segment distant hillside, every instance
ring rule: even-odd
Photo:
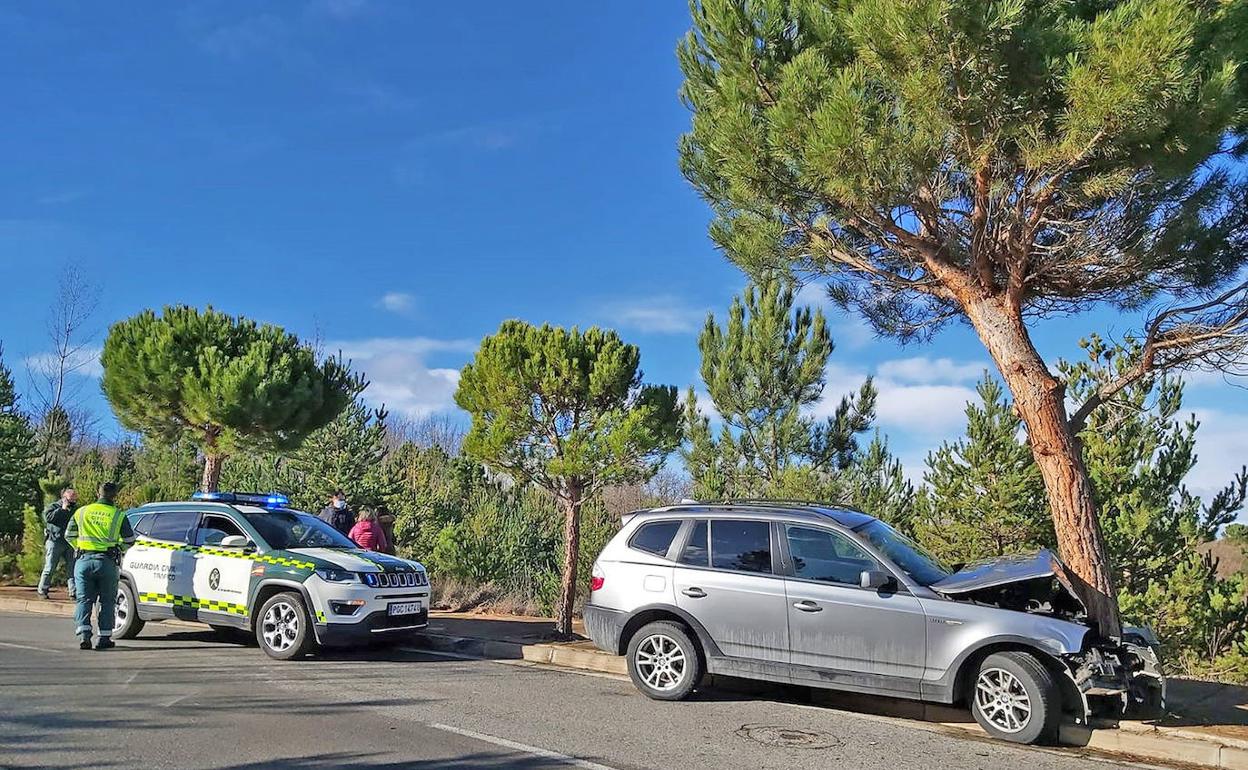
[[[1201,546],[1201,552],[1210,552],[1218,562],[1217,570],[1220,577],[1228,577],[1237,572],[1245,570],[1246,564],[1245,550],[1243,546],[1225,539],[1220,539]]]

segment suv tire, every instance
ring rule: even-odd
[[[139,617],[135,592],[126,579],[118,581],[118,593],[116,601],[114,630],[112,635],[112,639],[130,639],[136,637],[141,631],[145,625],[145,621]]]
[[[1027,744],[1050,739],[1056,734],[1061,716],[1060,692],[1050,673],[1035,656],[1024,652],[1002,652],[988,655],[978,667],[969,694],[971,710],[979,725],[995,739]]]
[[[314,643],[310,617],[299,594],[295,592],[282,592],[271,597],[262,605],[255,622],[255,636],[260,647],[269,657],[280,660],[289,660],[304,656],[310,651]]]
[[[652,699],[670,701],[681,700],[687,697],[702,678],[702,661],[699,648],[682,625],[669,621],[657,621],[645,625],[632,636],[627,651],[627,666],[632,681],[641,692]]]

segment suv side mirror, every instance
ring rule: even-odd
[[[247,537],[241,535],[225,536],[218,545],[223,548],[245,548],[251,544]]]
[[[894,578],[887,572],[880,570],[863,570],[860,574],[860,587],[866,589],[873,589],[877,590],[887,588],[895,583]]]

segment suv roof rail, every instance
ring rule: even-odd
[[[858,507],[846,503],[809,500],[750,498],[732,498],[716,500],[701,500],[694,502],[682,502],[669,507],[682,507],[688,505],[742,505],[788,507],[810,507],[833,508],[862,512]]]

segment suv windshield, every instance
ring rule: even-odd
[[[895,564],[919,585],[928,586],[948,576],[951,572],[933,556],[912,540],[896,531],[880,520],[873,520],[855,529],[857,533],[878,548]]]
[[[357,547],[353,542],[326,523],[306,513],[284,510],[271,510],[262,512],[247,512],[243,513],[248,522],[253,526],[264,541],[273,549],[316,548],[334,548],[353,549]]]

